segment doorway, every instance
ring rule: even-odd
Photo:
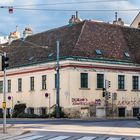
[[[120,107],[122,108],[118,108],[118,113],[119,117],[125,117],[125,107]]]
[[[139,108],[135,108],[137,107],[133,108],[133,117],[136,117],[139,112]]]

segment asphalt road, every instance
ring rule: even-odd
[[[33,140],[32,138],[37,138],[41,140],[45,140],[52,139],[61,140],[65,139],[70,140],[76,140],[80,138],[84,140],[90,140],[94,139],[101,140],[140,140],[140,126],[137,122],[139,121],[135,119],[126,119],[120,120],[122,119],[116,120],[76,120],[58,119],[60,120],[54,119],[8,119],[6,124],[14,124],[15,127],[21,127],[25,130],[27,130],[31,131],[30,136],[22,136],[29,140],[25,137],[33,137],[30,139]],[[0,123],[4,122],[0,119]]]

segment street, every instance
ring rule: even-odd
[[[93,120],[95,121],[87,120],[60,120],[55,119],[57,120],[50,119],[52,120],[48,120],[42,119],[44,120],[37,119],[33,120],[27,119],[15,120],[17,119],[6,120],[8,124],[14,124],[14,127],[24,129],[25,131],[29,131],[31,132],[20,136],[17,136],[13,138],[12,137],[6,138],[10,140],[12,139],[14,140],[18,139],[23,140],[50,140],[66,140],[64,139],[71,140],[94,140],[92,139],[101,140],[123,140],[121,139],[128,140],[140,140],[140,125],[138,124],[138,120],[133,119],[121,120]],[[2,123],[2,120],[0,120],[0,123]],[[3,140],[2,137],[0,138]]]

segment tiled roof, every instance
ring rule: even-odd
[[[13,41],[9,47],[5,47],[3,50],[7,52],[10,59],[9,61],[11,67],[23,65],[31,63],[37,63],[47,61],[49,59],[49,54],[53,53],[55,54],[50,57],[55,59],[56,53],[56,43],[57,37],[60,41],[60,57],[69,56],[76,56],[86,58],[99,58],[117,60],[121,60],[125,61],[125,60],[136,63],[140,63],[140,30],[132,28],[109,24],[105,23],[100,23],[86,20],[82,22],[71,26],[66,26],[58,28],[37,34],[30,36],[26,38],[25,42],[24,42],[20,40]],[[95,49],[101,50],[102,54],[100,55],[96,54]],[[126,52],[131,56],[127,58],[124,54]],[[34,45],[28,42],[31,42],[37,45]]]

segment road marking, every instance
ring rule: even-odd
[[[60,136],[53,138],[47,140],[63,140],[69,138],[71,136]]]
[[[109,137],[110,138],[105,139],[108,140],[121,140],[122,138]]]
[[[21,140],[34,140],[38,138],[45,137],[41,135],[35,135],[33,136],[25,137],[18,139]]]
[[[83,137],[79,139],[76,140],[93,140],[97,137]]]

